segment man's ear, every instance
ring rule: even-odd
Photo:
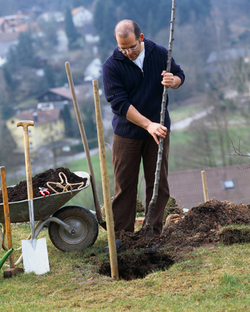
[[[144,38],[144,34],[142,32],[139,37],[140,42],[143,42]]]

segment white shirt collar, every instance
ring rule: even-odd
[[[143,63],[145,56],[145,46],[144,46],[142,51],[139,55],[136,60],[133,61],[138,67],[142,69],[143,67]]]

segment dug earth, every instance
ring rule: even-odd
[[[153,271],[158,270],[166,269],[175,262],[182,261],[185,254],[190,252],[194,252],[198,247],[213,248],[220,242],[226,244],[250,242],[250,209],[245,204],[237,205],[227,201],[219,201],[214,198],[196,207],[191,208],[186,214],[179,214],[169,215],[166,221],[162,234],[158,237],[152,237],[148,238],[143,235],[136,237],[131,233],[123,233],[121,238],[125,251],[118,255],[119,277],[128,280],[138,277],[141,278]],[[108,262],[103,262],[99,272],[105,275],[110,275],[110,267]],[[155,253],[149,252],[146,250],[152,250],[151,246],[161,246]],[[240,224],[242,227],[235,226]],[[225,227],[230,225],[233,227]]]
[[[79,187],[83,187],[86,183],[87,178],[82,178],[71,172],[68,168],[60,167],[55,169],[49,169],[43,172],[36,175],[32,178],[33,194],[34,198],[43,196],[38,192],[40,191],[39,187],[49,188],[50,195],[51,194],[64,191],[64,190],[68,190],[68,191],[76,189]],[[13,187],[7,187],[8,197],[8,201],[13,202],[25,200],[27,199],[27,183],[25,179],[18,184]],[[0,203],[4,202],[3,201],[2,196],[2,192],[0,189]]]

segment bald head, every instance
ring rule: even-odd
[[[121,21],[116,25],[114,33],[115,39],[118,37],[122,38],[126,38],[128,37],[130,33],[134,33],[135,35],[136,40],[138,40],[141,32],[139,25],[135,22],[134,21],[125,19]]]

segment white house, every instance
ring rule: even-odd
[[[94,58],[92,62],[88,65],[84,73],[85,78],[84,79],[85,82],[88,82],[93,80],[94,79],[99,79],[101,75],[102,65],[101,60],[98,58]]]
[[[77,27],[83,27],[85,24],[90,23],[91,23],[93,19],[93,13],[88,10],[82,6],[76,8],[71,11],[73,22],[76,28]]]

